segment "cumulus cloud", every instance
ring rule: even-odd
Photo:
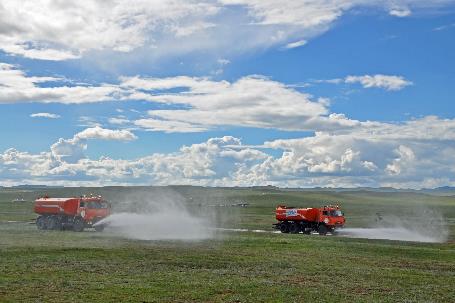
[[[395,153],[399,155],[399,157],[395,159],[391,163],[386,166],[386,172],[392,175],[398,175],[402,173],[403,169],[408,165],[408,166],[412,166],[412,162],[415,161],[415,155],[412,149],[408,147],[401,145],[396,149],[395,148]]]
[[[34,113],[30,115],[30,117],[35,118],[37,117],[42,118],[57,119],[61,117],[60,115],[51,113]]]
[[[89,142],[86,138],[99,138],[98,131],[82,131],[70,139],[61,139],[51,146],[50,151],[35,154],[9,149],[0,155],[0,169],[2,183],[7,184],[51,182],[62,185],[167,184],[184,184],[220,186],[236,186],[267,185],[308,187],[313,186],[349,187],[358,186],[391,186],[403,188],[416,188],[455,185],[455,120],[431,116],[398,124],[363,122],[362,128],[347,130],[318,132],[305,138],[274,140],[255,147],[243,145],[241,139],[229,136],[208,139],[204,142],[181,147],[178,151],[169,153],[156,153],[135,159],[114,159],[105,156],[98,159],[89,159],[84,154]],[[282,153],[267,153],[271,148]],[[102,136],[109,139],[112,135]]]
[[[130,141],[138,138],[131,132],[127,130],[114,130],[101,128],[100,126],[94,126],[96,127],[88,128],[76,134],[74,138],[83,139],[92,139],[109,140],[126,141]]]
[[[138,138],[131,132],[127,130],[113,130],[101,128],[100,126],[94,126],[96,127],[87,128],[80,132],[74,135],[74,137],[70,139],[65,139],[61,138],[51,146],[51,152],[52,158],[60,162],[72,163],[76,163],[85,157],[84,151],[87,149],[87,140],[91,139],[125,141],[130,141]]]
[[[28,180],[39,182],[55,180],[61,184],[81,185],[86,184],[174,184],[181,183],[208,184],[219,179],[228,180],[232,171],[241,163],[248,165],[262,160],[268,156],[261,151],[248,148],[242,148],[238,150],[234,147],[242,147],[241,140],[228,136],[210,139],[205,142],[188,146],[182,146],[178,152],[163,154],[157,153],[137,159],[130,160],[112,159],[108,157],[102,157],[97,160],[91,160],[84,156],[83,152],[87,147],[86,142],[82,142],[76,135],[71,139],[61,139],[51,146],[51,151],[35,155],[10,149],[0,155],[0,170],[2,174],[2,181],[13,183]]]
[[[61,138],[50,146],[52,159],[55,159],[56,161],[70,163],[77,163],[80,159],[85,158],[84,152],[87,147],[86,142],[76,137],[70,139],[65,139]]]
[[[347,131],[318,132],[313,136],[305,138],[288,140],[278,140],[264,143],[265,147],[285,150],[283,156],[250,169],[249,173],[260,177],[265,174],[275,176],[278,180],[286,179],[290,181],[316,179],[322,180],[328,175],[332,175],[333,187],[339,181],[345,184],[349,179],[352,186],[385,186],[389,184],[400,187],[418,187],[433,180],[451,180],[452,169],[455,158],[449,154],[455,150],[454,137],[451,130],[455,128],[455,121],[450,119],[440,119],[432,115],[418,120],[413,120],[400,124],[369,122],[363,122],[361,127]]]
[[[44,60],[66,60],[80,58],[94,51],[113,51],[121,53],[130,53],[163,56],[179,53],[187,53],[195,51],[211,51],[215,54],[231,52],[237,53],[277,45],[286,45],[293,42],[307,40],[328,30],[336,20],[352,9],[359,8],[370,8],[383,10],[394,16],[402,17],[410,15],[411,9],[424,12],[427,8],[441,8],[453,1],[449,0],[430,1],[410,0],[383,1],[379,0],[302,0],[298,1],[276,0],[238,0],[200,1],[190,0],[156,1],[133,0],[129,1],[107,1],[81,0],[70,4],[60,1],[34,0],[3,0],[0,6],[0,49],[9,54]]]

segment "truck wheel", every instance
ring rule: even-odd
[[[320,235],[326,235],[328,231],[327,227],[324,225],[320,225],[318,229],[319,236]]]
[[[82,219],[78,218],[77,217],[74,221],[73,226],[73,230],[77,232],[82,232],[84,229],[84,223]]]
[[[40,230],[44,230],[45,228],[45,218],[43,216],[39,216],[36,220],[36,224],[38,229]]]
[[[55,229],[60,231],[64,230],[64,219],[61,217],[57,217],[56,220],[56,227]]]
[[[289,232],[293,234],[296,234],[300,232],[300,227],[299,225],[295,223],[291,223],[289,227]]]
[[[49,218],[51,217],[47,216],[44,216],[43,219],[43,230],[48,230],[49,228]]]
[[[94,227],[95,231],[100,232],[102,232],[104,230],[105,226],[102,224],[98,225],[97,225]]]
[[[281,223],[280,225],[280,229],[281,233],[289,233],[289,231],[288,224],[286,223]]]
[[[58,218],[54,216],[50,216],[49,218],[48,216],[47,225],[47,229],[51,230],[55,230],[59,228],[57,228],[59,221],[58,223]]]

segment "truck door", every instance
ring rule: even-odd
[[[84,201],[80,201],[79,204],[79,210],[78,212],[81,217],[85,219],[86,215],[86,202]]]
[[[321,217],[319,222],[324,222],[326,224],[330,223],[329,222],[329,212],[327,210],[323,210],[325,211],[322,211],[322,217]]]

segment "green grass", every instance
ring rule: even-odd
[[[22,205],[10,203],[17,193],[1,192],[0,200],[0,302],[312,302],[455,302],[455,244],[453,240],[453,229],[448,243],[436,244],[375,240],[265,233],[227,233],[213,240],[196,242],[160,241],[138,241],[118,238],[109,233],[40,231],[26,221],[34,219],[31,203]],[[231,227],[265,229],[274,223],[273,208],[277,203],[311,206],[320,205],[322,201],[339,201],[348,215],[348,223],[360,226],[377,211],[390,209],[400,211],[421,203],[437,208],[444,213],[451,223],[455,217],[454,197],[439,197],[424,195],[393,193],[277,192],[264,192],[260,190],[197,189],[189,188],[181,193],[183,197],[191,196],[194,203],[212,204],[241,200],[251,204],[246,208],[214,208],[221,214],[229,212],[224,224]],[[104,197],[110,195],[115,207],[128,194],[119,189],[102,189]],[[57,189],[52,195],[67,195],[82,189]],[[13,224],[6,221],[22,221]]]

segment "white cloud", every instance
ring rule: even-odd
[[[218,10],[216,3],[177,0],[173,1],[149,1],[137,0],[125,2],[121,1],[102,1],[82,0],[70,4],[59,1],[33,0],[26,0],[19,2],[12,0],[5,0],[0,7],[0,16],[2,28],[0,35],[0,46],[5,52],[37,59],[60,60],[77,58],[90,50],[102,50],[106,49],[121,52],[128,52],[147,44],[153,44],[154,38],[162,33],[172,32],[177,36],[185,36],[200,30],[205,29],[211,25],[203,21],[206,17],[215,14]]]
[[[263,185],[271,184],[281,186],[330,186],[334,187],[371,186],[386,186],[418,188],[432,186],[455,185],[455,120],[428,117],[399,124],[364,122],[361,128],[350,130],[319,132],[304,138],[277,140],[265,143],[260,147],[244,146],[240,139],[229,136],[209,139],[205,142],[181,147],[178,151],[169,153],[156,153],[135,159],[113,159],[105,156],[93,161],[83,154],[88,147],[88,141],[79,137],[111,139],[113,135],[99,135],[99,131],[82,131],[70,139],[61,139],[52,146],[50,151],[35,154],[9,149],[0,155],[1,180],[3,184],[38,183],[50,182],[61,185],[168,184],[178,184],[240,186]],[[281,155],[273,155],[266,152],[269,148],[281,151]]]
[[[413,85],[413,82],[406,79],[402,76],[392,75],[374,74],[376,75],[364,75],[360,76],[356,75],[351,75],[344,78],[339,78],[324,80],[313,80],[313,82],[318,83],[325,83],[336,84],[345,83],[350,84],[359,83],[365,88],[379,88],[391,91],[395,91],[400,90],[408,86]]]
[[[81,159],[85,158],[84,152],[87,148],[86,142],[83,140],[81,140],[75,136],[74,138],[70,139],[65,139],[61,138],[55,143],[50,146],[52,158],[59,162],[76,163]]]
[[[310,95],[296,90],[292,87],[262,76],[254,75],[243,77],[234,82],[212,80],[208,78],[181,76],[165,78],[120,77],[120,84],[101,84],[97,86],[51,86],[41,87],[39,83],[50,82],[60,82],[61,78],[29,76],[12,65],[1,63],[0,68],[0,103],[31,102],[86,103],[90,102],[143,100],[168,105],[168,109],[148,111],[149,117],[139,119],[131,123],[143,128],[154,131],[177,132],[199,132],[225,125],[249,127],[272,128],[287,130],[322,130],[357,127],[360,121],[348,119],[344,115],[329,112],[327,99],[315,99]],[[337,79],[320,81],[355,83],[359,82],[365,87],[376,87],[391,90],[398,90],[413,83],[400,76],[382,75],[348,76],[343,80]],[[112,118],[108,121],[112,124],[124,124],[130,122],[126,119]],[[84,125],[97,126],[98,124],[85,116]],[[170,92],[176,89],[180,92]]]
[[[76,134],[74,138],[85,139],[92,139],[111,140],[126,141],[130,141],[138,138],[131,132],[127,130],[114,130],[101,128],[100,126],[96,126],[91,128],[88,128]]]
[[[43,181],[54,180],[62,184],[84,185],[109,184],[172,184],[191,182],[207,185],[218,178],[228,178],[231,171],[236,169],[238,162],[250,164],[258,162],[267,157],[263,152],[246,148],[237,151],[233,146],[242,147],[239,139],[227,136],[219,138],[212,138],[203,143],[180,147],[178,152],[167,154],[154,154],[133,160],[116,160],[106,157],[102,157],[97,160],[92,160],[85,157],[82,152],[88,147],[80,142],[76,145],[77,135],[72,139],[61,139],[51,147],[51,152],[42,153],[38,155],[32,155],[12,149],[6,151],[0,155],[0,168],[3,180],[12,183],[27,180]]]
[[[120,84],[101,84],[97,86],[51,86],[41,87],[39,83],[50,82],[60,82],[61,78],[49,77],[29,76],[12,65],[2,63],[0,67],[0,103],[27,102],[41,102],[76,103],[99,102],[116,100],[123,101],[142,100],[161,104],[164,109],[148,111],[148,116],[130,122],[147,130],[171,132],[200,132],[222,126],[234,126],[268,128],[287,130],[322,130],[354,128],[359,126],[360,122],[346,117],[342,114],[330,113],[328,100],[323,98],[315,99],[311,95],[298,91],[292,87],[265,77],[256,75],[246,76],[234,82],[212,80],[208,78],[181,76],[165,78],[120,77]],[[398,90],[413,83],[400,76],[380,75],[349,76],[344,79],[320,80],[335,83],[342,81],[349,83],[360,83],[365,87],[377,87],[389,90]],[[84,126],[99,126],[98,122],[94,121],[89,117],[81,117],[80,120]],[[109,124],[123,124],[130,123],[127,118],[109,118]]]
[[[364,122],[361,127],[349,131],[317,132],[314,136],[300,139],[284,140],[278,140],[264,143],[265,147],[285,150],[283,156],[263,163],[250,169],[250,173],[262,180],[266,176],[275,176],[276,180],[287,180],[291,182],[317,180],[322,183],[327,182],[326,176],[332,176],[332,180],[326,185],[337,186],[350,180],[352,186],[385,186],[392,183],[397,187],[420,187],[432,180],[438,179],[442,182],[454,181],[452,176],[455,158],[451,153],[455,150],[455,136],[451,134],[455,127],[455,120],[437,118],[430,116],[419,120],[412,120],[402,124],[396,124],[372,122]]]
[[[373,87],[378,88],[382,88],[388,90],[395,91],[403,89],[405,87],[413,84],[412,82],[407,80],[401,76],[376,74],[378,75],[351,76],[346,77],[345,82],[348,83],[360,83],[363,87],[367,88],[371,88]]]
[[[66,103],[83,103],[107,101],[119,99],[120,95],[123,91],[115,85],[103,84],[96,86],[53,86],[49,85],[45,87],[40,86],[41,83],[52,82],[58,82],[60,85],[63,80],[62,78],[53,77],[31,76],[27,76],[24,72],[13,65],[4,63],[0,63],[0,103],[31,102],[43,102],[47,103],[51,102]]]
[[[396,8],[389,11],[389,14],[396,17],[407,17],[411,15],[411,11],[407,8]]]
[[[369,9],[382,8],[389,12],[391,15],[400,17],[407,16],[414,10],[424,11],[431,8],[440,8],[453,3],[453,0],[424,1],[418,0],[395,0],[391,1],[375,0],[302,0],[298,1],[276,0],[221,0],[221,2],[227,5],[239,5],[247,7],[250,15],[252,15],[259,24],[286,24],[301,25],[307,27],[319,25],[326,25],[334,21],[345,13],[351,9],[361,7]]]
[[[177,77],[160,79],[152,78],[122,78],[121,86],[131,90],[141,88],[150,92],[136,92],[128,97],[169,104],[184,105],[185,109],[153,110],[148,112],[150,117],[136,121],[136,125],[153,130],[163,130],[170,132],[195,131],[202,131],[219,126],[228,125],[250,127],[273,128],[288,130],[302,130],[325,129],[353,127],[358,124],[358,121],[350,120],[342,115],[329,114],[326,99],[313,100],[311,96],[293,89],[281,83],[259,76],[247,76],[232,83],[225,81],[212,81],[204,78]],[[177,88],[184,89],[179,93],[168,93],[160,91]]]
[[[97,86],[52,86],[40,87],[40,83],[52,81],[59,82],[60,78],[28,76],[22,71],[9,64],[1,64],[0,69],[0,103],[31,102],[84,103],[118,100],[142,100],[169,105],[178,105],[169,109],[149,111],[150,117],[137,120],[134,124],[150,130],[172,132],[191,132],[204,131],[218,126],[227,125],[274,128],[294,130],[321,128],[349,127],[357,123],[342,116],[330,116],[325,99],[313,100],[311,96],[297,91],[283,84],[261,76],[248,76],[231,83],[227,81],[215,81],[204,78],[182,76],[167,78],[120,77],[120,84],[101,84]],[[95,126],[99,124],[88,117],[81,117],[82,125]],[[169,93],[173,89],[181,89],[180,93]],[[118,123],[127,121],[111,119],[110,122]]]
[[[149,131],[160,131],[168,133],[173,133],[180,132],[184,133],[199,132],[207,131],[208,129],[207,127],[201,126],[195,123],[190,123],[178,121],[167,120],[163,120],[151,118],[141,119],[135,121],[134,124],[140,127]]]
[[[120,77],[120,84],[102,84],[98,86],[52,86],[40,87],[40,83],[52,81],[58,82],[59,78],[49,77],[30,77],[12,65],[2,64],[0,68],[0,102],[8,103],[19,102],[38,102],[81,103],[120,100],[143,100],[170,105],[179,105],[178,109],[159,110],[149,111],[150,117],[137,120],[135,124],[150,130],[172,132],[187,132],[202,131],[224,125],[273,128],[295,130],[343,127],[350,127],[358,123],[339,115],[329,115],[325,99],[313,100],[311,96],[297,91],[283,84],[261,76],[246,76],[232,83],[225,81],[215,81],[205,78],[181,76],[168,78]],[[82,125],[95,126],[99,124],[88,117],[81,117]],[[169,93],[168,90],[181,88],[181,93]],[[127,121],[111,119],[110,122],[118,123]]]
[[[87,149],[87,140],[91,139],[125,141],[131,141],[137,139],[137,138],[134,134],[127,130],[114,130],[106,129],[96,126],[95,127],[87,128],[80,132],[74,135],[74,137],[70,139],[65,139],[61,138],[51,146],[51,152],[52,158],[58,160],[56,161],[71,163],[76,163],[85,157],[84,151]]]
[[[450,29],[454,27],[455,27],[455,23],[450,23],[452,24],[448,24],[437,27],[432,30],[434,31],[441,31]]]
[[[100,126],[101,128],[101,123],[98,122],[95,118],[87,116],[80,116],[78,119],[79,124],[76,126],[83,127],[93,127]]]
[[[55,60],[77,59],[97,51],[109,51],[159,57],[198,51],[215,54],[243,53],[252,49],[286,45],[295,41],[307,40],[328,30],[336,20],[352,9],[363,8],[386,11],[392,15],[401,17],[409,15],[411,11],[424,12],[430,8],[435,9],[446,6],[451,0],[426,1],[416,0],[396,0],[392,1],[372,0],[303,0],[296,1],[278,0],[238,0],[200,1],[190,0],[156,1],[135,0],[127,1],[107,1],[81,0],[70,4],[59,1],[35,0],[3,0],[0,6],[0,49],[9,54],[22,56],[34,59]]]
[[[42,118],[57,119],[61,117],[61,116],[57,114],[49,113],[34,113],[29,116],[33,118],[38,117]]]
[[[231,63],[230,60],[222,58],[223,59],[219,59],[217,60],[218,64],[223,65],[227,65]]]
[[[415,155],[412,149],[408,147],[401,145],[394,151],[399,155],[399,157],[393,160],[392,163],[388,164],[387,165],[385,169],[387,173],[391,174],[392,175],[399,175],[404,170],[406,166],[412,166],[414,161],[416,160]]]
[[[110,124],[114,124],[119,125],[129,124],[131,121],[125,118],[121,117],[112,117],[108,119],[108,121]]]
[[[26,58],[44,60],[58,61],[81,58],[79,57],[81,56],[69,51],[53,49],[49,48],[42,48],[34,45],[36,44],[34,43],[30,45],[24,42],[25,43],[18,42],[8,43],[8,38],[1,41],[5,43],[1,48],[4,52],[16,55],[20,55],[26,57]]]
[[[298,40],[300,41],[291,42],[293,43],[289,43],[284,47],[287,49],[297,48],[305,45],[308,42],[305,40]]]
[[[216,25],[212,23],[204,22],[199,21],[185,27],[175,26],[172,27],[172,31],[174,32],[176,37],[182,37],[189,36],[197,32],[199,32],[209,28],[215,27]]]

